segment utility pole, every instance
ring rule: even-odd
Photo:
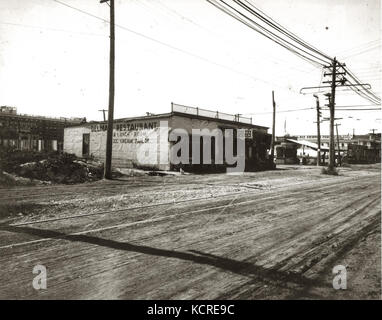
[[[337,61],[335,57],[334,58],[332,64],[332,73],[331,90],[330,103],[329,101],[330,107],[330,136],[329,157],[329,164],[328,168],[330,172],[334,170],[335,161],[335,155],[334,134],[334,128],[335,106],[335,99],[336,79],[336,75]]]
[[[272,91],[272,95],[273,113],[273,120],[272,133],[271,150],[271,157],[273,163],[274,161],[274,155],[275,137],[275,125],[276,109],[276,105],[274,97],[274,91]]]
[[[321,154],[320,150],[321,146],[320,127],[320,110],[319,99],[317,95],[313,95],[316,99],[317,120],[317,166],[320,166],[321,158]]]
[[[100,3],[111,2],[107,4],[110,6],[110,59],[109,82],[109,95],[108,118],[107,133],[106,150],[106,154],[104,172],[104,179],[112,179],[112,153],[113,131],[114,102],[115,86],[115,24],[115,15],[114,0],[101,0]]]
[[[338,162],[340,166],[342,166],[342,162],[340,152],[340,146],[339,139],[338,130],[338,126],[341,125],[337,123],[335,124],[336,128],[337,141],[338,149]]]
[[[373,146],[374,156],[374,161],[376,164],[377,160],[377,153],[376,144],[376,140],[375,131],[378,129],[371,129],[372,133],[371,142]]]
[[[102,112],[103,112],[103,121],[106,121],[106,117],[105,112],[107,112],[107,110],[106,109],[102,109],[97,111]]]
[[[328,171],[333,171],[335,164],[335,150],[334,131],[335,109],[335,93],[337,84],[342,87],[343,86],[352,86],[345,83],[348,81],[345,76],[346,74],[345,64],[338,63],[338,62],[335,56],[330,66],[325,66],[324,68],[330,69],[331,72],[327,73],[324,73],[324,76],[331,76],[331,81],[324,81],[323,83],[330,83],[331,93],[326,94],[329,98],[329,103],[328,105],[330,109],[330,136],[329,157],[329,162]],[[337,70],[337,68],[342,69],[342,71]],[[338,75],[339,79],[336,79]]]

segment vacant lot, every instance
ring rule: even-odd
[[[62,185],[21,187],[0,190],[0,298],[54,299],[58,298],[145,299],[304,299],[343,299],[347,298],[381,299],[381,240],[380,236],[381,214],[381,186],[380,165],[341,168],[339,177],[322,175],[316,167],[280,166],[279,170],[235,175],[216,174],[212,175],[154,176],[128,177],[117,180],[66,186]],[[47,289],[38,291],[32,288],[33,267],[40,264],[47,268]],[[344,265],[347,270],[347,290],[334,291],[332,268],[337,265]]]

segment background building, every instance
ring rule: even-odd
[[[59,151],[63,149],[63,144],[64,128],[68,126],[75,125],[87,120],[84,118],[49,118],[47,117],[18,114],[16,107],[0,106],[0,146],[10,146],[22,150],[45,151]]]
[[[276,155],[276,164],[297,164],[300,162],[297,156],[297,149],[300,146],[289,139],[296,139],[296,137],[284,136],[282,137],[276,137],[275,145]]]
[[[339,149],[341,153],[347,150],[349,142],[350,143],[352,143],[353,136],[349,134],[347,135],[340,135],[338,136],[338,140],[337,142],[337,137],[335,134],[335,147],[336,153],[338,149]],[[297,135],[297,140],[301,140],[311,142],[317,145],[317,135]],[[324,148],[329,149],[329,145],[330,137],[329,135],[321,135],[321,148]],[[316,157],[316,151],[310,151],[309,149],[305,150],[305,147],[303,151],[302,145],[298,150],[298,155],[301,156],[305,153],[306,154],[308,154],[313,157]]]
[[[381,133],[370,133],[363,135],[343,135],[335,136],[335,153],[337,158],[339,153],[341,157],[345,162],[352,163],[370,163],[379,162],[381,159]],[[296,149],[296,155],[300,160],[300,161],[308,164],[312,164],[316,163],[317,153],[317,135],[298,135],[293,137],[289,136],[277,137],[276,140],[281,144],[275,148],[279,148],[279,155],[284,151],[280,150],[285,148],[287,142],[289,150]],[[320,148],[321,152],[321,163],[324,164],[325,159],[328,159],[329,153],[329,135],[321,135],[321,144]],[[291,163],[291,158],[285,162],[281,157],[278,161],[278,163]]]

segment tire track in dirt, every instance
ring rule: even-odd
[[[310,245],[310,250],[303,249],[296,253],[288,256],[279,262],[274,266],[268,266],[269,270],[285,273],[285,277],[279,279],[275,282],[270,282],[265,279],[258,278],[249,282],[218,298],[224,299],[242,299],[255,298],[261,296],[261,290],[264,290],[264,283],[271,287],[276,291],[281,288],[288,288],[291,284],[288,282],[288,278],[300,278],[301,288],[294,288],[295,294],[291,297],[298,297],[308,293],[311,288],[316,287],[316,289],[323,285],[326,290],[328,285],[322,282],[322,278],[318,277],[308,278],[303,276],[308,271],[323,260],[328,259],[327,265],[337,257],[337,253],[342,253],[354,246],[364,235],[380,223],[380,208],[378,208],[369,216],[370,220],[361,225],[359,220],[354,219],[357,214],[360,214],[380,201],[377,192],[376,197],[360,208],[350,217],[345,218],[343,222],[348,222],[353,219],[355,220],[353,224],[341,230],[337,230],[342,221],[339,221],[332,234],[323,238],[318,242],[312,242]],[[315,298],[315,294],[311,294],[310,298]],[[328,246],[332,249],[324,251]],[[331,246],[336,243],[335,249]],[[249,289],[251,292],[250,296],[248,293]],[[329,283],[329,290],[331,288]],[[331,257],[331,261],[328,257]]]
[[[213,241],[209,241],[210,242],[209,246],[211,249],[211,244],[213,243],[215,248],[217,244],[221,246],[220,247],[229,241],[229,238],[226,237],[226,234],[220,234],[220,241],[217,242]],[[128,255],[128,260],[137,259],[138,257],[139,261],[140,261],[147,258],[145,258],[146,254],[142,253],[133,256]],[[98,274],[102,275],[106,272],[110,272],[110,268],[114,268],[117,267],[112,265],[107,267],[102,269],[104,270],[99,270]],[[183,245],[178,247],[172,248],[172,250],[179,250],[183,248],[188,248],[193,243],[187,243]],[[244,213],[250,213],[251,209],[247,207],[248,208],[242,208],[242,209],[237,212],[240,216]],[[171,229],[165,231],[167,232],[171,232],[174,230],[180,230],[175,228],[177,228],[177,224],[174,224]],[[64,286],[64,288],[67,288],[71,286],[73,281],[75,281],[75,279],[72,280],[68,282],[65,282],[67,287]],[[48,250],[53,252],[59,248],[60,247],[53,247],[51,246]],[[209,239],[208,238],[204,239],[197,239],[206,246],[205,242]],[[253,277],[253,273],[255,273],[256,272],[249,273],[251,272],[246,272],[250,274],[244,277]],[[89,248],[89,246],[81,246],[85,247],[83,253],[87,253],[86,252]],[[247,233],[246,228],[245,228],[241,230],[245,235]],[[169,223],[172,224],[176,222],[172,219],[173,220],[169,220]],[[242,266],[243,268],[247,265],[243,264],[238,264],[238,266]],[[155,270],[161,271],[163,267],[159,267]],[[131,261],[127,261],[125,265],[130,264],[133,262]],[[88,275],[91,277],[95,277],[93,276],[98,273],[96,273]],[[339,186],[332,186],[333,190],[337,190],[335,189]],[[267,274],[262,274],[259,269],[259,274],[264,276]],[[169,245],[167,243],[163,243],[164,247]],[[301,279],[296,277],[296,281],[301,281]],[[280,215],[280,219],[284,218],[288,218],[288,216],[281,217]],[[75,254],[79,257],[82,255],[77,253]],[[285,276],[282,274],[277,274],[277,276]],[[235,236],[232,236],[231,239],[235,239]],[[283,195],[287,197],[287,192]],[[216,269],[215,271],[214,269],[212,273],[216,273]],[[276,284],[277,282],[277,278],[274,280]],[[64,284],[62,283],[56,288],[60,288],[58,287]],[[321,247],[325,244],[321,243]],[[81,248],[80,244],[77,248]],[[174,296],[178,295],[174,292]],[[150,227],[150,224],[147,226],[145,227]],[[113,238],[116,237],[114,233]],[[352,195],[348,195],[349,198]],[[214,267],[218,268],[220,267],[216,266]],[[30,278],[30,274],[29,276],[28,280]],[[45,251],[45,248],[42,249]],[[164,269],[166,267],[164,266],[163,266]],[[27,271],[30,273],[30,270]],[[253,225],[250,227],[254,227]],[[266,280],[262,280],[260,281],[264,281]],[[353,225],[352,223],[351,228]],[[104,249],[102,252],[105,251]],[[63,275],[59,276],[62,277]],[[218,237],[218,235],[215,236]],[[311,244],[314,245],[316,244]],[[233,254],[228,254],[231,255]],[[53,259],[55,258],[54,256]],[[204,261],[206,260],[201,260]],[[257,270],[256,268],[255,271]]]
[[[172,214],[154,219],[150,218],[131,222],[112,226],[104,227],[105,231],[115,228],[128,227],[145,223],[149,223],[161,221],[179,216],[212,210],[221,210],[228,206],[229,207],[233,207],[250,203],[254,204],[266,200],[276,201],[276,200],[284,197],[293,195],[297,192],[299,192],[299,188],[304,188],[304,186],[298,185],[297,190],[289,191],[287,190],[274,196],[272,195],[268,197],[255,199],[242,202],[238,202],[213,207],[206,206],[205,203],[201,204],[201,209],[197,210],[194,210]],[[134,207],[96,213],[73,216],[74,218],[78,217],[78,218],[101,214],[101,215],[105,215],[109,213],[122,213],[126,211],[137,210],[141,209],[154,208],[161,204],[155,204],[144,206],[134,208]],[[13,244],[13,248],[20,245],[24,245],[38,243],[50,240],[53,238],[47,238],[45,239],[40,239],[33,241],[27,241],[21,244]],[[69,235],[78,235],[93,232],[103,231],[101,227],[96,229],[86,230],[73,233],[72,231]],[[272,192],[267,191],[260,193],[261,192],[249,193],[250,192],[243,193],[243,198],[247,197],[249,194],[258,195],[272,193]],[[333,185],[325,185],[325,186],[318,188],[311,186],[316,192],[322,190],[333,188]],[[60,218],[53,218],[41,222],[48,222],[67,219],[65,216]],[[9,225],[14,227],[38,223],[38,222],[23,223]],[[209,197],[208,199],[203,198],[199,199],[184,200],[182,203],[186,203],[190,201],[211,200]],[[348,183],[348,181],[341,181],[336,184],[337,187],[344,184]],[[2,245],[0,250],[8,247],[12,247],[12,245]],[[226,194],[215,198],[227,197],[233,194]],[[173,201],[172,202],[164,203],[164,205],[174,205]],[[155,214],[160,216],[160,212]],[[5,230],[6,225],[2,228]],[[234,194],[240,194],[239,192]]]

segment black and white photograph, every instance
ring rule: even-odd
[[[381,275],[381,0],[0,0],[0,300],[128,300],[132,305],[141,301],[138,319],[215,318],[245,319],[239,301],[280,300],[382,300]]]

